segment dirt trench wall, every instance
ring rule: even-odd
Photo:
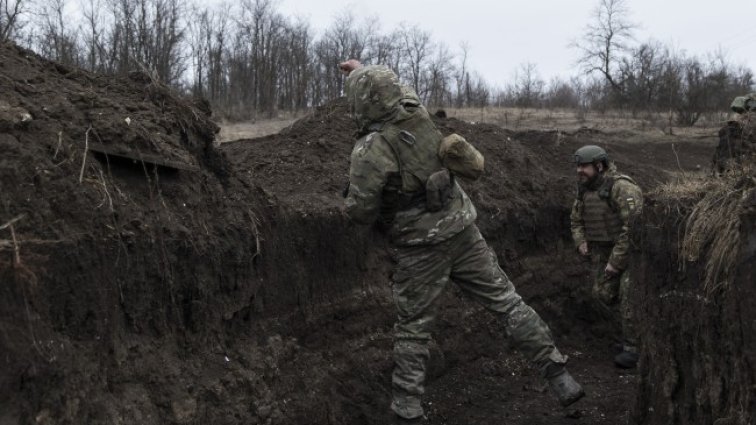
[[[0,44],[0,88],[5,95],[0,105],[0,297],[0,423],[166,423],[186,416],[182,404],[188,396],[175,391],[192,387],[191,378],[213,368],[197,367],[198,359],[222,357],[227,323],[259,297],[261,282],[255,271],[260,207],[266,202],[255,188],[235,178],[226,161],[211,145],[217,128],[201,108],[150,79],[108,77],[63,67],[10,44]],[[256,396],[266,392],[252,370],[226,387],[242,385],[257,388]],[[213,376],[205,381],[211,387],[222,378]],[[202,394],[204,385],[191,390]]]
[[[298,311],[305,315],[318,304],[334,302],[354,292],[364,290],[372,284],[387,283],[389,279],[388,262],[385,250],[380,249],[385,243],[384,237],[368,227],[353,224],[337,209],[309,212],[290,205],[282,205],[272,200],[269,205],[261,211],[260,226],[260,254],[255,260],[256,275],[263,283],[259,302],[252,304],[258,313],[268,316]]]
[[[641,424],[730,425],[748,425],[756,420],[756,298],[756,204],[743,211],[740,231],[743,236],[732,284],[719,291],[709,292],[704,289],[704,258],[694,262],[680,259],[679,252],[685,221],[690,213],[690,204],[652,200],[647,203],[638,239],[642,252],[637,273],[637,291],[634,295],[641,324],[642,353],[640,370],[641,384],[635,411],[636,422]]]

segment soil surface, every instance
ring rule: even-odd
[[[349,223],[339,210],[355,131],[342,100],[319,108],[276,135],[214,146],[215,127],[202,103],[180,98],[141,73],[122,80],[65,68],[13,46],[3,44],[0,48],[0,87],[6,95],[0,107],[0,173],[3,194],[0,210],[0,423],[185,424],[388,424],[391,334],[394,313],[389,291],[389,264],[382,235]],[[463,185],[479,210],[479,226],[523,297],[550,323],[559,346],[571,357],[570,369],[589,393],[573,410],[560,408],[519,354],[509,348],[498,320],[450,289],[438,325],[426,400],[427,424],[581,424],[627,423],[639,387],[637,376],[615,369],[611,363],[615,325],[602,321],[590,305],[586,264],[575,254],[569,239],[568,215],[574,191],[573,151],[586,143],[605,146],[621,171],[634,177],[646,191],[677,175],[708,169],[715,140],[660,135],[646,141],[637,133],[581,129],[575,132],[511,131],[492,125],[437,119],[442,133],[460,132],[485,155],[487,172],[481,180]]]

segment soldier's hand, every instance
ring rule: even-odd
[[[585,256],[589,255],[589,251],[587,242],[584,241],[579,245],[578,250],[581,255]]]
[[[606,267],[605,268],[605,274],[608,276],[615,276],[619,274],[620,272],[619,270],[614,267],[611,263],[607,263]]]
[[[363,66],[359,60],[355,59],[349,59],[339,64],[339,68],[345,75],[349,75],[352,71],[359,68]]]

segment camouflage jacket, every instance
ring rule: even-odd
[[[590,250],[592,242],[597,243],[607,242],[612,244],[612,251],[608,262],[621,271],[627,268],[630,244],[629,231],[631,218],[641,212],[643,201],[642,192],[638,185],[628,177],[618,174],[612,167],[598,184],[594,188],[584,187],[579,191],[570,215],[572,236],[576,247],[587,241]],[[598,211],[591,215],[595,219],[587,220],[586,202],[590,199],[602,199],[601,204],[597,207]],[[595,235],[601,235],[603,230],[608,238],[595,237]],[[595,229],[596,225],[605,229]]]
[[[349,190],[345,202],[346,212],[353,221],[364,224],[378,223],[388,230],[392,243],[396,245],[421,245],[438,243],[448,239],[460,232],[476,220],[476,211],[469,198],[458,184],[454,182],[449,200],[440,210],[432,212],[426,209],[422,188],[426,181],[413,181],[413,177],[423,176],[437,165],[442,167],[437,156],[441,138],[424,134],[412,135],[415,145],[408,149],[416,149],[414,158],[427,158],[430,162],[401,162],[397,149],[403,141],[399,141],[396,125],[411,120],[424,132],[437,132],[427,113],[412,90],[399,84],[395,74],[383,66],[368,66],[352,72],[347,80],[347,98],[354,118],[361,130],[372,130],[357,141],[351,155]]]
[[[363,224],[372,224],[377,221],[388,226],[392,243],[399,245],[419,245],[439,243],[450,238],[463,230],[476,220],[476,211],[469,198],[459,185],[455,182],[451,201],[441,210],[434,212],[426,211],[424,203],[420,202],[405,208],[397,204],[396,196],[400,189],[399,165],[390,144],[380,132],[373,132],[359,139],[356,144],[351,155],[349,191],[345,201],[346,212],[353,221]]]

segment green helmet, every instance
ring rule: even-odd
[[[731,105],[731,110],[739,114],[746,113],[744,112],[756,110],[756,93],[752,93],[745,96],[739,96],[734,99]]]
[[[605,150],[599,146],[593,145],[587,145],[580,148],[576,151],[574,155],[576,164],[580,165],[583,164],[588,164],[598,162],[608,162],[609,157]]]

